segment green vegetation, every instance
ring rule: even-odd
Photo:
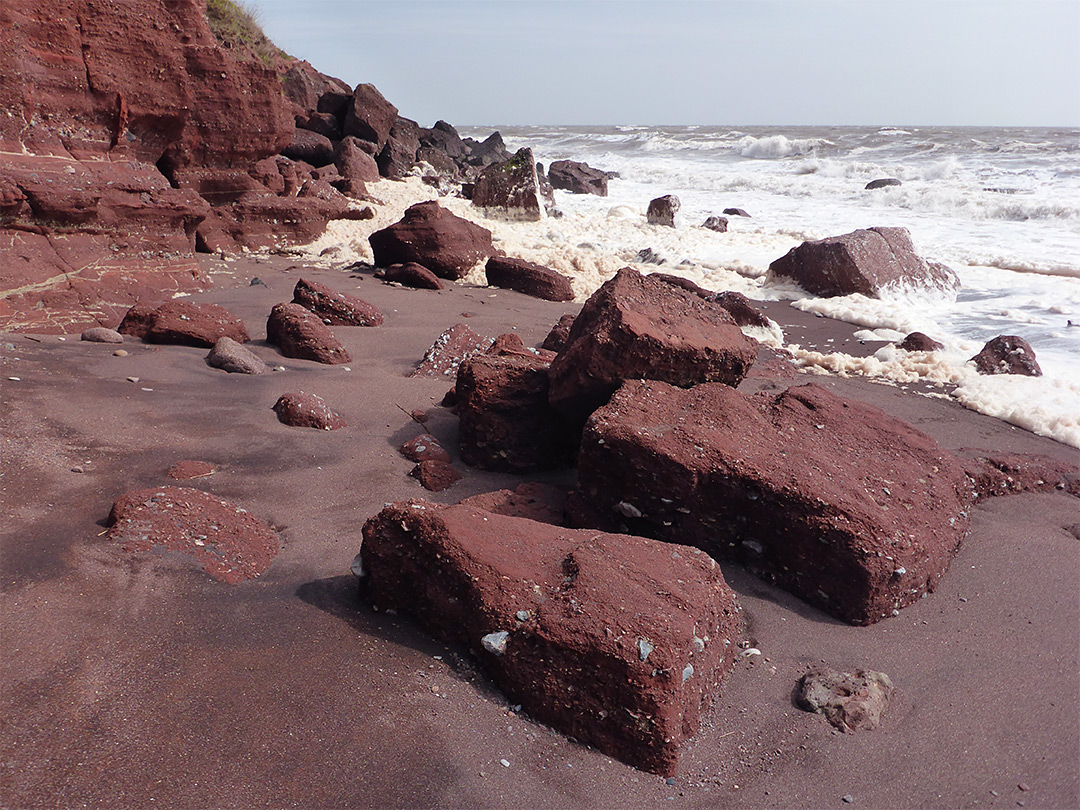
[[[229,0],[207,0],[207,19],[218,44],[240,59],[255,58],[272,68],[284,55],[266,36],[259,25],[256,11],[240,2]]]

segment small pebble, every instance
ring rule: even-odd
[[[71,468],[70,467],[70,471],[74,473],[83,473],[84,471],[83,467],[79,466],[75,466]]]
[[[509,761],[505,759],[501,759],[500,761],[503,766],[507,768],[511,767],[510,766],[510,762]]]
[[[1030,787],[1025,783],[1021,783],[1017,786],[1020,791],[1025,792],[1029,791]]]
[[[126,378],[129,382],[133,383],[137,383],[140,381],[140,377],[130,376]]]
[[[9,376],[7,379],[10,381],[21,381],[21,378],[20,378],[16,376]]]
[[[670,786],[674,786],[676,783],[676,781],[674,777],[669,777],[665,779],[665,783]]]
[[[854,802],[854,798],[851,794],[847,794],[842,797],[842,802],[850,804]]]
[[[113,356],[120,357],[126,357],[130,353],[123,349],[119,349],[113,352]]]

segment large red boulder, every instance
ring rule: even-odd
[[[488,166],[476,180],[473,191],[472,204],[489,212],[493,211],[510,218],[526,220],[538,220],[544,218],[546,210],[532,150],[524,146],[509,160]]]
[[[942,264],[927,261],[916,254],[907,229],[895,227],[874,227],[820,240],[804,242],[770,264],[766,283],[793,282],[812,294],[823,297],[843,296],[858,293],[874,298],[891,293],[918,290],[952,293],[959,289],[959,282],[954,272]]]
[[[462,460],[470,465],[484,469],[519,473],[567,466],[572,463],[579,434],[548,402],[548,361],[524,352],[520,354],[479,354],[466,359],[459,367],[456,380],[457,406],[460,422],[460,449]]]
[[[375,144],[379,150],[385,145],[390,136],[390,132],[398,118],[398,109],[384,97],[373,84],[360,84],[355,89],[346,110],[343,127],[344,134],[354,136]]]
[[[174,300],[152,307],[141,305],[132,307],[117,328],[118,332],[139,337],[149,343],[184,345],[211,348],[223,337],[229,337],[239,343],[247,342],[249,337],[243,322],[223,307],[213,304],[196,304],[186,301]]]
[[[334,155],[334,162],[343,180],[341,190],[350,196],[359,197],[364,196],[366,192],[366,183],[376,181],[380,178],[379,169],[374,157],[360,146],[360,142],[355,137],[346,137],[337,144]]]
[[[977,355],[971,359],[979,373],[984,375],[1009,374],[1041,377],[1042,372],[1034,351],[1028,342],[1019,336],[1011,335],[999,335],[986,343]]]
[[[408,208],[400,221],[369,236],[375,264],[381,267],[410,262],[421,264],[442,278],[459,279],[493,252],[491,232],[443,208],[435,200],[416,204]]]
[[[364,326],[370,327],[381,325],[384,319],[380,310],[373,305],[357,297],[335,291],[323,283],[300,278],[294,288],[293,303],[299,304],[317,315],[326,323],[333,325]]]
[[[813,384],[748,397],[722,384],[705,384],[686,390],[654,381],[627,382],[607,406],[593,414],[585,430],[579,458],[579,486],[571,498],[569,513],[574,524],[632,532],[696,546],[721,559],[733,559],[838,618],[863,626],[889,616],[933,590],[947,569],[967,529],[972,488],[959,463],[925,434],[871,406],[836,396]]]
[[[484,267],[487,280],[490,285],[514,290],[530,296],[545,300],[562,302],[574,300],[574,293],[570,280],[556,271],[538,264],[515,258],[502,256],[491,256]]]
[[[550,368],[550,396],[553,407],[580,424],[596,408],[602,406],[626,379],[655,379],[681,386],[718,381],[734,386],[741,382],[757,356],[758,343],[745,336],[726,311],[672,285],[642,275],[631,268],[623,268],[586,302],[575,320],[565,344]]]
[[[284,303],[274,306],[267,321],[267,342],[277,346],[283,356],[309,360],[330,365],[343,364],[352,361],[349,353],[319,317],[301,305],[293,303]]]
[[[426,353],[413,376],[450,377],[457,375],[459,365],[470,356],[486,351],[492,344],[492,339],[483,337],[462,322],[449,328],[439,335]]]
[[[191,488],[167,486],[132,491],[115,500],[108,519],[108,539],[118,543],[128,552],[143,552],[162,549],[193,557],[212,578],[232,585],[257,577],[268,569],[279,551],[278,537],[270,527],[238,506],[205,492]]]
[[[366,598],[377,607],[411,611],[438,639],[469,646],[507,697],[536,719],[633,766],[664,775],[676,773],[680,744],[697,730],[702,709],[710,704],[736,654],[740,637],[737,602],[714,560],[697,550],[624,535],[568,530],[531,520],[486,512],[460,505],[443,507],[419,501],[393,503],[365,524],[360,555]]]
[[[548,177],[551,184],[555,189],[562,189],[581,194],[592,194],[603,197],[608,196],[608,173],[594,168],[585,163],[569,160],[558,160],[551,163],[548,169]]]

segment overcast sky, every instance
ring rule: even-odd
[[[458,126],[489,124],[756,124],[1080,126],[1080,0],[247,0],[269,36],[284,50],[349,83],[372,82],[406,116],[427,127],[442,118]]]

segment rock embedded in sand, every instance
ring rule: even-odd
[[[283,355],[287,357],[310,360],[329,365],[343,364],[351,361],[351,356],[334,335],[331,329],[323,323],[322,319],[301,305],[293,303],[283,303],[274,306],[267,321],[267,341],[276,346]]]
[[[579,483],[567,509],[573,525],[628,531],[701,548],[719,559],[731,559],[845,622],[867,625],[892,615],[933,589],[944,575],[968,528],[972,489],[960,464],[924,433],[874,407],[839,397],[814,384],[747,396],[721,384],[703,384],[687,390],[652,381],[629,381],[586,425],[579,456]]]
[[[345,420],[330,408],[322,398],[302,391],[280,395],[273,408],[280,422],[289,426],[311,428],[330,431],[347,426]]]
[[[701,551],[636,537],[566,529],[462,506],[441,507],[420,501],[393,503],[365,524],[361,549],[365,597],[374,605],[411,611],[438,639],[469,645],[509,700],[534,718],[635,767],[663,775],[676,773],[681,743],[696,731],[702,712],[718,692],[720,680],[732,664],[740,638],[737,601],[714,561]],[[637,641],[645,637],[655,646],[645,662],[640,659]],[[507,633],[493,653],[491,634]]]
[[[588,414],[606,402],[625,379],[655,379],[682,386],[719,381],[735,387],[746,375],[758,353],[758,342],[745,336],[728,313],[693,294],[641,274],[630,268],[624,268],[590,297],[575,320],[565,345],[550,366],[550,401],[555,408],[576,423],[583,423]]]
[[[464,324],[459,323],[443,332],[428,350],[413,376],[449,377],[457,374],[459,365],[468,357],[486,350],[492,345],[492,339],[483,337]]]
[[[944,348],[943,344],[921,332],[916,331],[909,334],[897,345],[899,349],[910,352],[920,351],[927,352],[940,350]]]
[[[212,367],[221,369],[229,373],[236,373],[254,375],[261,374],[269,371],[269,366],[249,349],[228,337],[221,337],[215,344],[206,357],[206,363]]]
[[[1042,370],[1036,359],[1035,352],[1027,341],[1018,336],[1008,335],[1000,335],[987,342],[979,353],[971,359],[979,373],[984,375],[1011,374],[1037,377],[1042,375]]]
[[[485,268],[486,277],[489,285],[509,289],[544,300],[559,302],[571,301],[575,297],[570,280],[556,271],[538,264],[515,258],[500,256],[492,256],[487,261]]]
[[[117,331],[106,327],[93,327],[82,332],[80,338],[83,341],[114,344],[120,344],[124,342],[124,336]]]
[[[539,357],[522,354],[491,355],[485,354],[467,358],[459,367],[456,384],[461,456],[465,463],[482,469],[517,473],[568,466],[572,462],[579,434],[565,418],[551,407],[548,400],[548,361]]]
[[[444,491],[463,477],[450,463],[440,460],[429,459],[418,462],[409,475],[419,480],[422,486],[429,491],[436,492]]]
[[[488,166],[475,181],[471,200],[474,206],[490,211],[496,211],[506,217],[525,220],[540,220],[546,216],[545,202],[532,151],[529,147],[523,147],[510,160]]]
[[[941,264],[927,261],[916,254],[907,229],[895,227],[874,227],[820,240],[804,242],[770,264],[765,283],[793,282],[812,294],[823,297],[843,296],[859,293],[875,299],[885,294],[918,291],[950,294],[959,289],[959,280],[952,270]]]
[[[1024,454],[1001,452],[989,453],[968,449],[957,452],[979,498],[1033,492],[1045,492],[1062,491],[1080,498],[1080,466],[1043,455]]]
[[[861,669],[854,672],[844,672],[816,666],[801,677],[795,691],[796,703],[804,710],[821,714],[837,729],[847,733],[878,728],[887,709],[893,690],[891,679],[885,673]]]
[[[674,195],[666,195],[650,201],[647,211],[647,222],[651,224],[671,227],[675,227],[675,217],[681,206],[679,198]]]
[[[375,272],[375,276],[388,283],[395,283],[418,289],[442,290],[444,286],[437,276],[425,267],[415,262],[408,262],[400,264],[395,264]]]
[[[449,464],[452,460],[449,453],[434,436],[424,433],[404,443],[399,450],[404,457],[416,463],[430,460],[439,461]]]
[[[299,304],[309,310],[330,325],[364,326],[371,327],[381,325],[384,320],[383,315],[377,307],[355,296],[338,292],[321,283],[302,278],[295,284],[293,303]]]
[[[223,307],[213,304],[195,304],[191,302],[174,300],[157,305],[134,305],[128,312],[118,327],[118,332],[139,337],[147,343],[182,345],[210,348],[222,337],[229,337],[241,344],[248,342],[249,337],[242,321]]]
[[[190,488],[166,486],[132,491],[115,500],[108,521],[108,539],[122,544],[126,552],[143,552],[161,548],[192,556],[212,578],[232,585],[256,577],[268,569],[280,549],[277,535],[269,526],[234,504],[202,491]]]
[[[463,277],[478,263],[493,254],[491,232],[443,208],[435,200],[416,204],[407,209],[402,219],[386,228],[372,233],[369,238],[376,266],[383,267],[410,262],[421,264],[440,277],[454,280]]]
[[[548,175],[551,185],[556,189],[561,189],[580,194],[591,194],[603,197],[608,196],[608,173],[594,168],[585,163],[569,160],[556,160],[549,165]]]

